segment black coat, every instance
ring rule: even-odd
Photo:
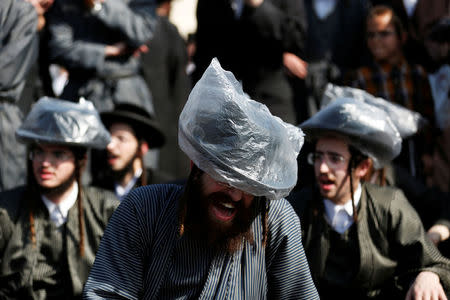
[[[382,293],[387,286],[391,287],[394,282],[406,292],[411,282],[419,272],[427,270],[437,273],[446,292],[450,292],[450,261],[444,258],[427,238],[422,224],[419,217],[399,189],[363,184],[361,200],[358,209],[358,221],[349,228],[356,227],[359,256],[355,258],[355,262],[358,266],[357,274],[351,284],[341,288],[347,292],[355,292],[367,294]],[[320,294],[325,294],[329,291],[321,290],[320,282],[325,268],[330,249],[330,230],[327,223],[322,199],[318,195],[317,191],[314,196],[312,190],[307,188],[296,194],[289,195],[289,200],[300,217],[302,225],[302,239],[313,277]]]
[[[272,114],[279,116],[285,121],[295,123],[292,99],[292,92],[283,69],[283,52],[290,52],[302,57],[306,30],[306,20],[302,0],[266,0],[257,8],[244,7],[241,18],[236,19],[229,0],[198,0],[197,19],[198,23],[196,39],[197,49],[194,59],[197,69],[193,80],[198,80],[210,63],[212,58],[217,57],[223,68],[234,73],[237,79],[242,81],[244,91],[253,99],[267,105]]]

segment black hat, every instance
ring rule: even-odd
[[[159,126],[158,122],[143,108],[127,103],[117,104],[113,111],[105,112],[100,113],[100,116],[107,129],[114,123],[126,123],[132,127],[138,137],[146,140],[150,148],[159,148],[163,146],[165,142],[165,137]]]

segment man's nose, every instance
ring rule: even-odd
[[[327,163],[326,159],[322,159],[319,163],[319,170],[321,173],[325,173],[329,171],[330,169]]]
[[[233,187],[229,187],[227,190],[227,192],[231,199],[236,202],[240,201],[243,197],[243,193],[242,191],[238,189]]]
[[[110,142],[107,146],[106,148],[109,152],[110,151],[115,147],[117,143],[117,139],[113,137]]]

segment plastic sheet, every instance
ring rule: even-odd
[[[349,137],[350,144],[360,150],[363,154],[367,155],[373,159],[375,168],[379,169],[396,157],[400,153],[402,139],[396,127],[386,112],[378,107],[353,98],[338,98],[322,109],[312,117],[301,124],[300,126],[308,138],[316,138],[328,133],[336,133]]]
[[[36,102],[20,128],[16,131],[16,135],[19,140],[25,143],[47,143],[98,148],[105,148],[111,139],[110,134],[104,126],[101,121],[98,113],[91,102],[82,99],[79,103],[70,102],[53,98],[43,97]]]
[[[417,112],[415,112],[404,107],[388,101],[382,98],[375,97],[363,90],[349,87],[343,87],[331,84],[328,84],[321,101],[321,109],[327,105],[332,101],[338,98],[352,98],[377,107],[385,111],[391,119],[403,139],[415,134],[428,122]]]
[[[256,196],[265,196],[271,199],[278,199],[287,195],[295,185],[297,180],[297,156],[303,144],[303,133],[299,128],[284,122],[279,118],[272,115],[266,106],[249,98],[243,91],[241,86],[232,73],[222,69],[217,59],[213,59],[210,65],[193,89],[185,106],[180,116],[179,125],[179,144],[181,148],[197,166],[218,181],[223,182],[243,191]]]

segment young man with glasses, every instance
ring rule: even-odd
[[[404,58],[403,47],[406,36],[400,20],[390,7],[380,5],[372,8],[367,16],[366,27],[367,46],[372,57],[372,61],[369,65],[359,68],[351,85],[364,90],[375,96],[382,98],[422,114],[429,122],[429,128],[415,136],[404,141],[404,146],[400,155],[396,158],[395,162],[404,168],[411,174],[423,182],[432,167],[421,162],[425,156],[426,161],[431,161],[431,154],[433,150],[435,122],[434,105],[426,72],[421,66],[411,64]]]
[[[29,146],[28,176],[26,185],[0,193],[0,299],[79,299],[108,220],[118,205],[118,201],[112,193],[91,187],[86,187],[81,184],[81,176],[87,160],[87,148],[105,148],[111,138],[101,122],[91,102],[75,103],[55,99],[43,98],[36,103],[22,125],[16,132],[18,139]]]
[[[370,104],[350,98],[341,98],[334,101],[308,120],[299,125],[314,144],[314,151],[308,157],[308,161],[313,165],[316,184],[314,188],[306,188],[297,193],[289,196],[289,200],[300,217],[302,224],[303,242],[314,280],[322,299],[406,299],[447,299],[443,287],[449,292],[450,282],[450,261],[441,256],[433,244],[427,238],[419,217],[400,190],[372,185],[363,181],[372,160],[375,167],[380,168],[394,158],[401,151],[401,139],[398,131],[386,112]]]

